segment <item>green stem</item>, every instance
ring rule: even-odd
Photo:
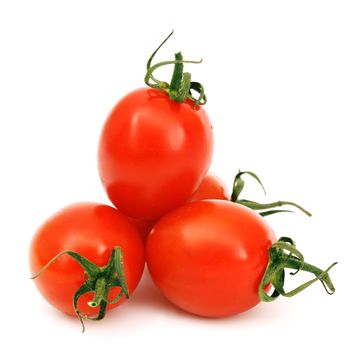
[[[105,299],[106,289],[107,284],[105,278],[101,277],[102,278],[98,278],[95,285],[95,292],[94,297],[92,301],[88,302],[88,305],[95,308],[96,307],[100,304],[103,299]]]
[[[239,196],[243,189],[245,185],[245,183],[243,179],[242,180],[242,175],[246,174],[250,176],[256,180],[260,185],[266,196],[266,191],[259,177],[254,173],[250,171],[239,171],[235,177],[231,196],[231,200],[232,202],[236,202],[238,200]]]
[[[171,31],[171,32],[163,41],[152,54],[147,62],[146,69],[148,71],[152,64],[152,61],[154,57],[158,51],[171,36],[173,35],[174,31]],[[148,79],[148,80],[150,79],[152,80],[157,84],[155,85],[163,83],[162,82],[158,80],[151,74],[150,75]],[[151,84],[147,84],[147,82],[146,84],[151,86]],[[146,79],[144,80],[146,81]]]
[[[258,213],[262,216],[265,216],[283,212],[292,212],[289,210],[267,210],[287,205],[297,208],[308,216],[312,216],[312,214],[308,211],[299,205],[293,202],[289,201],[277,201],[270,203],[260,203],[244,199],[238,199],[245,185],[245,181],[243,180],[242,175],[248,175],[255,179],[259,183],[263,190],[266,196],[265,189],[259,177],[255,173],[248,171],[239,171],[235,177],[231,197],[231,201],[240,204],[249,208],[253,210],[264,210]]]
[[[274,208],[283,206],[287,205],[292,206],[297,208],[307,215],[308,216],[312,216],[312,214],[308,211],[299,205],[293,202],[287,201],[277,201],[270,203],[259,203],[247,200],[241,199],[243,200],[237,200],[236,202],[250,208],[250,209],[257,210],[262,210]]]
[[[191,75],[188,73],[184,73],[183,70],[184,65],[183,64],[183,57],[181,52],[175,54],[175,61],[174,68],[169,90],[169,95],[170,99],[178,102],[183,103],[188,97],[191,86]]]
[[[183,59],[182,53],[180,52],[179,52],[175,54],[175,61],[173,73],[170,85],[170,91],[179,91],[181,84],[183,73],[184,64],[182,63]]]
[[[287,259],[286,258],[285,268],[294,269],[298,272],[298,271],[302,271],[312,273],[319,280],[324,282],[330,292],[331,290],[332,294],[335,290],[335,288],[332,282],[327,270],[323,270],[311,264],[307,263],[300,263],[300,260],[296,259],[296,258],[292,256]],[[330,266],[332,267],[337,263],[335,263]]]
[[[163,66],[173,64],[175,65],[179,63],[179,64],[188,63],[197,64],[201,63],[201,59],[200,61],[194,61],[184,60],[180,61],[174,60],[170,60],[168,61],[163,61],[156,64],[150,67],[146,73],[145,78],[145,83],[150,87],[163,90],[169,93],[170,89],[170,85],[166,82],[161,81],[157,80],[157,83],[154,84],[150,83],[150,80],[154,71],[159,68]]]
[[[92,320],[99,320],[104,318],[107,304],[113,304],[119,301],[122,296],[129,297],[128,287],[125,280],[125,278],[122,251],[120,247],[114,247],[112,251],[107,265],[100,267],[90,261],[76,252],[65,250],[55,256],[36,274],[31,278],[37,278],[55,261],[64,254],[68,254],[80,264],[84,270],[82,275],[84,282],[77,290],[72,298],[73,302],[73,308],[80,321],[82,324],[82,329],[84,332],[85,328],[83,321],[83,317]],[[94,294],[94,298],[86,304],[94,308],[99,307],[98,317],[92,318],[81,313],[78,308],[78,301],[81,296],[92,291]],[[108,300],[109,292],[112,287],[120,287],[121,289],[117,297],[112,300]],[[66,274],[70,274],[68,270]]]
[[[193,61],[184,60],[181,52],[175,53],[175,60],[171,61],[164,61],[152,65],[153,58],[158,51],[173,33],[173,30],[152,54],[149,59],[146,66],[147,70],[144,80],[147,85],[153,88],[159,89],[164,91],[168,94],[170,99],[182,103],[187,99],[188,99],[194,102],[194,109],[198,105],[202,105],[206,103],[207,99],[202,84],[196,82],[192,82],[190,73],[186,72],[184,74],[184,63],[201,63],[203,60]],[[167,82],[156,79],[153,75],[154,71],[162,66],[171,64],[174,64],[174,68],[170,84]],[[199,97],[197,98],[193,97],[191,89],[199,93]]]
[[[278,241],[271,246],[269,250],[269,261],[259,287],[259,294],[260,300],[269,302],[275,300],[280,295],[287,297],[291,297],[299,293],[317,281],[320,281],[328,294],[332,294],[335,292],[335,288],[328,273],[328,271],[337,263],[334,263],[325,270],[323,270],[311,264],[305,262],[302,254],[296,249],[293,241],[287,237],[281,237]],[[316,277],[302,284],[287,293],[284,289],[285,275],[285,269],[292,269],[296,271],[290,274],[294,276],[297,272],[302,271],[313,274]],[[273,285],[274,289],[271,295],[267,294],[264,289],[270,283]]]

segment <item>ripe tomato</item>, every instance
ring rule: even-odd
[[[274,234],[262,217],[246,207],[228,201],[218,200],[205,200],[189,203],[174,210],[160,219],[153,228],[148,238],[146,246],[146,261],[153,280],[164,295],[172,302],[187,311],[201,316],[216,317],[232,315],[246,310],[259,303],[258,289],[268,263],[269,257],[268,251],[271,245],[276,239]]]
[[[191,197],[189,201],[197,201],[207,199],[215,199],[230,200],[230,194],[224,182],[217,176],[211,173],[208,173],[202,182],[199,187]]]
[[[102,183],[112,203],[128,216],[140,219],[155,220],[170,210],[186,202],[199,186],[207,172],[211,162],[213,149],[213,136],[211,124],[205,111],[201,106],[194,106],[194,102],[189,99],[182,103],[172,101],[164,91],[148,88],[138,89],[130,93],[120,100],[111,112],[103,128],[99,142],[98,161],[99,172]]]
[[[125,278],[130,294],[134,291],[140,280],[144,267],[144,247],[135,227],[130,223],[128,219],[116,209],[109,206],[95,203],[76,203],[59,211],[48,219],[37,231],[32,240],[30,248],[30,268],[33,275],[37,273],[55,256],[59,253],[67,250],[76,252],[93,263],[101,267],[108,263],[113,247],[120,247],[123,254]],[[47,301],[56,308],[68,314],[76,314],[73,305],[73,298],[76,292],[85,282],[84,270],[80,264],[70,256],[63,255],[51,264],[34,281],[40,292]],[[94,315],[98,314],[98,308],[87,305],[94,298],[94,293],[88,292],[80,297],[78,301],[78,308],[81,313],[87,315]],[[121,287],[112,287],[109,292],[109,300],[117,296],[120,291]],[[116,304],[108,304],[107,309],[114,308],[125,300],[123,296]]]

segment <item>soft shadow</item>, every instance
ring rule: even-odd
[[[165,312],[185,316],[189,314],[187,313],[176,306],[166,299],[158,289],[155,285],[146,266],[144,271],[143,276],[135,292],[129,302],[130,306],[145,310],[151,309],[152,310],[161,310],[161,312]]]

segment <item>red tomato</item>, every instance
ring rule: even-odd
[[[146,248],[146,259],[151,276],[155,283],[164,295],[172,302],[184,310],[198,315],[210,317],[218,317],[232,315],[246,310],[256,305],[259,301],[258,289],[269,260],[268,251],[271,245],[276,239],[274,234],[265,221],[257,214],[248,208],[232,202],[220,200],[206,200],[189,203],[172,211],[160,219],[153,228],[148,238]]]
[[[230,200],[230,194],[224,182],[217,176],[213,174],[208,173],[196,191],[191,197],[190,201],[197,201],[207,199],[215,199]]]
[[[207,172],[211,162],[213,150],[213,137],[212,128],[206,112],[201,106],[194,107],[194,103],[188,99],[183,103],[172,101],[164,91],[146,87],[138,89],[130,93],[120,100],[110,114],[103,128],[99,143],[98,162],[100,177],[103,185],[112,203],[124,213],[131,217],[149,220],[156,220],[170,210],[186,202],[199,186]]]
[[[130,294],[134,291],[140,280],[144,267],[144,247],[135,227],[129,222],[128,218],[115,209],[109,206],[95,203],[76,203],[61,210],[48,219],[37,231],[32,240],[30,248],[30,268],[33,275],[39,272],[54,256],[63,251],[68,250],[73,251],[88,259],[93,263],[101,267],[107,264],[113,248],[119,245],[123,254],[125,278]],[[73,306],[73,295],[84,282],[84,270],[71,256],[63,255],[34,280],[37,287],[45,299],[56,308],[68,314],[75,314]],[[92,300],[94,295],[91,291],[79,297],[78,308],[84,315],[94,315],[98,312],[97,308],[90,307],[87,303]],[[120,292],[120,287],[111,287],[109,294],[109,299],[113,298]],[[107,309],[114,308],[125,300],[124,296],[117,304],[108,304]]]

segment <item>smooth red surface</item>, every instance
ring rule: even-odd
[[[260,216],[251,210],[238,204],[221,200],[204,200],[187,204],[171,212],[159,220],[152,230],[148,238],[146,248],[146,259],[150,273],[155,283],[164,295],[172,302],[184,310],[198,315],[210,317],[219,317],[231,315],[247,310],[259,303],[258,287],[268,262],[268,249],[276,239],[274,233]]]
[[[211,173],[208,173],[202,182],[199,187],[191,197],[189,201],[196,201],[208,199],[215,199],[230,200],[230,194],[224,182],[217,176]]]
[[[46,220],[33,237],[30,248],[30,267],[32,275],[36,274],[57,254],[65,250],[73,250],[99,266],[107,265],[112,249],[117,246],[122,248],[126,281],[130,294],[134,291],[140,280],[144,267],[144,246],[136,229],[123,214],[116,209],[106,205],[95,203],[76,203],[64,208]],[[71,256],[64,255],[53,263],[38,277],[34,281],[40,292],[46,300],[56,308],[66,313],[74,314],[73,305],[73,296],[77,289],[84,283],[84,273],[82,268]],[[92,300],[94,293],[88,293],[81,297],[78,303],[79,310],[85,314],[90,315],[96,314],[98,310],[87,305],[88,301]],[[119,286],[111,290],[109,295],[110,299],[116,296],[120,290]],[[114,308],[125,300],[124,296],[117,304],[107,305],[108,309]]]
[[[199,186],[207,172],[211,162],[213,150],[213,134],[211,125],[205,110],[199,106],[194,109],[192,101],[187,100],[183,103],[171,101],[165,92],[149,88],[140,88],[130,93],[120,100],[111,112],[105,123],[100,137],[98,157],[99,174],[103,185],[112,203],[128,216],[140,219],[155,220],[167,212],[186,202]]]

